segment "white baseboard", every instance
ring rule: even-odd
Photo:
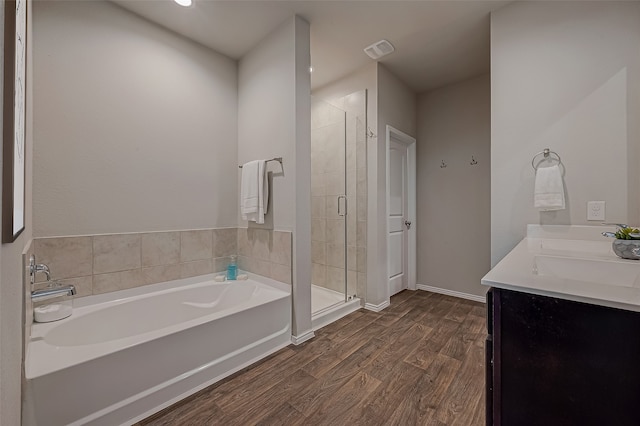
[[[432,292],[466,299],[483,303],[486,303],[486,297],[451,290],[435,287],[430,286],[422,284],[417,284],[416,286],[417,290],[421,290],[428,291]]]
[[[377,305],[376,305],[369,303],[365,303],[365,309],[370,310],[375,312],[379,312],[386,308],[386,307],[390,306],[390,302],[391,301],[387,300],[383,302]]]
[[[291,338],[291,342],[295,345],[299,345],[313,338],[315,335],[313,330],[309,330],[309,331],[299,336],[296,336],[292,335]]]

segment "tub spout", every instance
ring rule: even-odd
[[[35,290],[31,292],[31,297],[32,301],[41,301],[46,300],[57,297],[64,296],[72,296],[76,294],[75,286],[71,285],[61,286],[55,285],[39,290]]]

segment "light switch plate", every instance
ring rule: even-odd
[[[594,221],[605,221],[605,201],[589,201],[587,204],[587,220]]]

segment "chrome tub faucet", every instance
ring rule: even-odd
[[[58,281],[52,281],[49,267],[45,264],[36,264],[35,256],[31,254],[29,261],[29,266],[28,268],[30,276],[30,280],[32,287],[35,283],[35,277],[38,272],[43,272],[46,276],[48,287],[38,290],[31,290],[31,299],[34,301],[40,301],[62,296],[72,296],[76,294],[75,286],[71,285],[61,286]]]

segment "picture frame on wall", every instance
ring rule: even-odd
[[[3,165],[2,192],[2,243],[12,243],[25,228],[25,160],[26,148],[25,139],[26,117],[26,68],[27,0],[5,0],[4,45],[3,121],[3,154],[2,161]]]

